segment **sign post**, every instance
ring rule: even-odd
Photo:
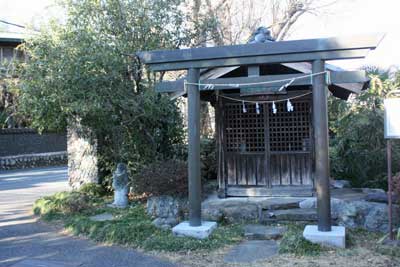
[[[389,236],[390,240],[394,240],[392,225],[392,164],[391,166],[392,156],[391,139],[400,139],[400,119],[399,121],[400,113],[400,98],[389,98],[384,100],[384,136],[387,141],[387,159],[388,181],[388,209],[389,231]],[[393,93],[400,93],[400,91],[393,91]]]

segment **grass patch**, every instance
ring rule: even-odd
[[[283,254],[284,253],[289,253],[294,254],[298,256],[317,256],[322,252],[323,248],[318,244],[312,243],[304,238],[302,234],[304,229],[304,225],[296,225],[292,224],[288,226],[288,231],[284,235],[279,246],[279,253]]]
[[[96,241],[114,244],[127,245],[135,247],[140,247],[143,242],[157,230],[155,226],[151,224],[151,220],[146,216],[143,205],[138,204],[123,210],[113,211],[115,209],[100,209],[97,213],[101,213],[107,211],[111,211],[117,219],[110,221],[99,222],[90,220],[88,216],[82,215],[78,215],[65,219],[65,227],[75,235],[84,235]]]
[[[104,191],[100,188],[100,185],[89,183],[81,187],[81,191],[60,192],[50,196],[43,197],[35,201],[33,208],[34,214],[40,216],[44,219],[49,221],[53,219],[58,219],[64,215],[85,214],[93,213],[97,209],[102,206],[107,198]]]
[[[387,239],[387,234],[383,233],[376,232],[372,232],[362,229],[353,229],[348,231],[348,235],[352,241],[352,245],[357,246],[363,246],[379,254],[397,258],[400,258],[400,249],[399,247],[382,243],[382,239],[386,237]]]
[[[54,220],[58,220],[63,222],[66,229],[75,235],[82,235],[99,242],[123,245],[133,247],[138,247],[148,250],[157,250],[168,251],[197,250],[201,249],[208,250],[213,249],[242,240],[243,236],[241,225],[227,225],[219,226],[208,239],[202,240],[186,237],[177,237],[172,235],[171,231],[167,231],[156,228],[152,223],[151,219],[146,213],[144,205],[138,202],[131,204],[127,209],[116,209],[107,207],[105,203],[110,200],[105,197],[101,197],[97,194],[75,191],[58,193],[52,196],[42,198],[36,201],[34,205],[34,212],[45,220],[50,222]],[[96,214],[104,213],[105,212],[112,213],[115,219],[107,221],[92,221],[89,217]]]
[[[382,244],[375,246],[375,251],[380,254],[392,257],[400,258],[400,248],[395,246],[381,245]]]
[[[387,255],[393,257],[400,257],[400,251],[398,247],[392,247],[378,244],[378,240],[382,237],[382,233],[378,233],[359,228],[356,229],[346,228],[346,248],[344,249],[322,246],[318,244],[311,243],[302,236],[303,231],[305,226],[301,224],[288,224],[288,230],[283,237],[279,247],[279,253],[289,253],[294,254],[297,256],[318,256],[322,254],[334,251],[340,256],[353,256],[359,254],[359,250],[362,248],[371,250],[383,255]]]
[[[34,214],[39,215],[46,220],[51,220],[55,218],[59,218],[64,215],[74,214],[81,212],[90,208],[91,201],[90,197],[84,194],[77,192],[60,192],[51,196],[47,196],[39,199],[34,203],[33,210]]]
[[[346,247],[349,248],[356,247],[362,245],[364,246],[368,244],[376,244],[379,239],[382,235],[382,233],[373,232],[360,228],[353,229],[349,228],[346,228]]]

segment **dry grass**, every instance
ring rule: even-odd
[[[400,259],[398,258],[380,254],[365,248],[350,249],[343,251],[329,251],[317,257],[307,256],[297,256],[289,254],[284,254],[276,256],[264,261],[260,261],[249,264],[228,264],[223,261],[224,256],[232,246],[228,246],[223,248],[209,252],[166,253],[152,253],[153,255],[164,258],[173,262],[181,264],[185,266],[200,267],[208,267],[217,266],[226,267],[230,266],[257,267],[287,267],[291,266],[306,267],[325,267],[338,266],[343,267],[347,266],[351,267],[355,266],[360,267],[396,267],[400,266]]]
[[[224,257],[232,247],[232,245],[211,251],[194,251],[176,253],[158,252],[152,254],[185,266],[198,267],[214,267],[218,266],[223,267],[239,267],[290,267],[294,266],[299,267],[330,267],[334,266],[347,267],[400,267],[400,248],[394,249],[399,253],[395,256],[386,248],[377,244],[377,242],[381,236],[380,234],[375,234],[364,231],[349,231],[349,247],[346,249],[324,249],[319,256],[297,256],[293,254],[281,254],[267,260],[255,262],[248,264],[230,264],[224,263]]]

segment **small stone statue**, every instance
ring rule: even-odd
[[[265,43],[275,41],[275,40],[271,35],[271,33],[269,29],[265,27],[260,27],[256,29],[256,30],[252,35],[248,43]]]
[[[112,185],[114,189],[114,202],[109,206],[121,208],[125,208],[128,204],[128,176],[127,169],[126,165],[122,163],[118,163],[116,169],[113,174],[113,181]]]

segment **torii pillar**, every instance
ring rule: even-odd
[[[314,73],[312,85],[313,105],[313,125],[314,133],[315,155],[315,181],[317,197],[317,203],[318,225],[307,225],[303,233],[305,238],[312,242],[344,248],[345,246],[345,228],[342,226],[331,226],[330,183],[329,156],[328,114],[327,97],[327,90],[326,75],[320,74],[316,74],[325,72],[325,64],[324,60],[314,60],[312,63],[312,72]]]
[[[313,120],[315,152],[315,177],[317,197],[318,229],[320,231],[326,232],[331,231],[331,218],[330,195],[330,185],[329,154],[328,118],[327,95],[328,89],[326,83],[325,75],[322,74],[313,76]],[[312,69],[313,73],[320,73],[325,71],[325,62],[322,60],[315,60],[312,65]]]
[[[200,147],[200,92],[197,85],[188,84],[187,88],[188,100],[188,159],[189,201],[189,225],[195,227],[201,225],[201,192]],[[200,69],[189,69],[187,77],[189,83],[198,83],[200,76]]]
[[[172,230],[175,235],[182,236],[188,236],[200,239],[207,238],[217,226],[216,222],[201,220],[201,181],[200,158],[200,93],[199,88],[196,84],[200,82],[200,68],[189,68],[187,74],[187,84],[188,108],[188,177],[189,183],[188,187],[189,203],[189,220],[176,225]]]

